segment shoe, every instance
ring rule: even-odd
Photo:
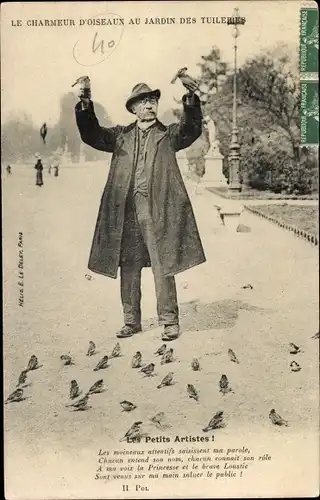
[[[133,336],[134,334],[142,331],[141,325],[125,325],[117,332],[116,336],[119,338],[125,338]]]
[[[180,329],[178,324],[174,324],[172,325],[166,325],[164,326],[164,330],[162,336],[162,340],[165,341],[169,341],[174,340],[178,338],[180,334]]]

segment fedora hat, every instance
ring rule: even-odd
[[[132,113],[131,107],[133,103],[137,101],[146,97],[155,97],[159,99],[161,95],[161,93],[159,89],[152,90],[147,84],[143,83],[139,83],[133,87],[132,92],[130,96],[127,100],[126,103],[126,107],[128,111]]]

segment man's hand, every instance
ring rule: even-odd
[[[73,83],[72,87],[75,87],[75,92],[78,98],[81,100],[83,109],[85,109],[89,106],[91,98],[91,92],[90,81],[89,77],[85,76],[78,78],[74,84]]]

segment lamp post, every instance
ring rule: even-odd
[[[234,64],[233,87],[233,109],[232,130],[232,134],[231,141],[229,149],[230,150],[228,159],[229,165],[229,181],[228,190],[241,192],[240,175],[240,145],[238,140],[238,136],[239,132],[237,126],[237,47],[237,39],[239,35],[239,29],[237,23],[233,27],[234,49]],[[239,9],[237,7],[234,12],[232,17],[236,18],[240,17]]]

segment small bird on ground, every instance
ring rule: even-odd
[[[140,372],[142,372],[146,375],[144,376],[152,376],[152,375],[154,371],[155,365],[154,363],[150,363],[141,369]]]
[[[108,364],[108,359],[109,359],[107,355],[105,355],[97,364],[93,371],[98,371],[98,370],[107,368]]]
[[[247,284],[243,286],[240,288],[245,289],[251,289],[252,291],[253,287],[251,284]]]
[[[74,364],[72,360],[72,357],[70,355],[64,354],[60,356],[60,359],[64,362],[62,363],[66,366],[69,366]]]
[[[293,361],[290,363],[291,371],[296,372],[300,371],[301,370],[301,366],[295,361]]]
[[[156,387],[159,389],[165,386],[168,386],[172,384],[173,376],[174,375],[173,372],[169,372],[163,379],[162,382]]]
[[[233,350],[231,349],[229,349],[228,352],[229,357],[231,361],[236,363],[239,364],[239,361],[236,356]]]
[[[166,344],[163,344],[162,346],[158,348],[156,352],[153,354],[161,356],[165,353],[167,345],[166,347]]]
[[[70,383],[70,397],[71,399],[75,399],[75,398],[79,397],[80,393],[80,391],[79,386],[76,380],[72,380]]]
[[[200,369],[200,364],[198,359],[197,358],[193,358],[192,362],[191,363],[192,370],[197,371],[201,370]]]
[[[46,144],[47,127],[46,123],[43,123],[43,124],[40,129],[40,134],[42,138],[44,144]]]
[[[90,275],[88,274],[85,274],[85,278],[90,281],[91,280],[94,278]]]
[[[87,393],[84,397],[74,403],[73,403],[67,406],[74,408],[75,411],[84,411],[92,407],[88,406],[89,395]]]
[[[138,422],[134,422],[134,423],[126,433],[123,438],[120,439],[120,442],[123,441],[130,439],[130,440],[135,439],[140,437],[141,433],[141,427],[142,421],[136,421]]]
[[[192,384],[188,384],[187,387],[187,392],[190,398],[195,399],[197,401],[199,401],[199,393]]]
[[[284,420],[280,415],[276,413],[275,409],[272,409],[269,414],[269,417],[271,421],[274,425],[283,426],[289,426],[288,421]]]
[[[39,368],[40,366],[38,362],[38,360],[36,356],[34,355],[32,355],[28,363],[27,368],[26,370],[29,371],[35,370]]]
[[[224,374],[223,374],[220,379],[219,384],[219,388],[220,388],[219,392],[222,392],[223,395],[227,394],[228,392],[232,392],[232,390],[229,386],[229,382],[227,376]]]
[[[289,344],[290,350],[290,354],[296,354],[301,352],[301,351],[300,347],[294,344],[295,343],[291,343]]]
[[[96,346],[94,342],[93,341],[89,341],[89,345],[88,350],[86,355],[89,356],[91,356],[95,354]]]
[[[23,396],[23,390],[22,388],[18,388],[9,395],[5,402],[5,404],[7,404],[13,402],[20,402],[24,399]]]
[[[88,391],[87,394],[97,394],[103,392],[104,388],[103,387],[103,379],[100,379],[91,386]]]
[[[319,339],[319,330],[316,334],[311,337],[313,339]]]
[[[168,363],[173,362],[173,349],[171,348],[167,350],[163,355],[160,363],[163,365],[164,364]]]
[[[133,357],[131,363],[131,367],[134,368],[140,368],[142,364],[142,355],[140,351],[137,351],[135,355]]]
[[[120,343],[118,342],[113,349],[111,354],[110,357],[111,358],[113,358],[121,356],[121,352]]]
[[[208,431],[220,428],[225,426],[225,424],[223,422],[223,411],[218,411],[212,418],[208,424],[203,430],[204,432],[208,432]]]
[[[123,411],[129,412],[132,411],[138,407],[129,401],[125,400],[124,400],[120,402],[121,407],[122,405]]]
[[[18,383],[17,383],[16,387],[19,387],[21,385],[25,384],[25,383],[27,379],[27,375],[28,371],[27,370],[23,370],[20,374],[18,379]]]
[[[158,427],[162,427],[163,422],[165,415],[166,414],[162,411],[158,413],[153,417],[149,420]]]

